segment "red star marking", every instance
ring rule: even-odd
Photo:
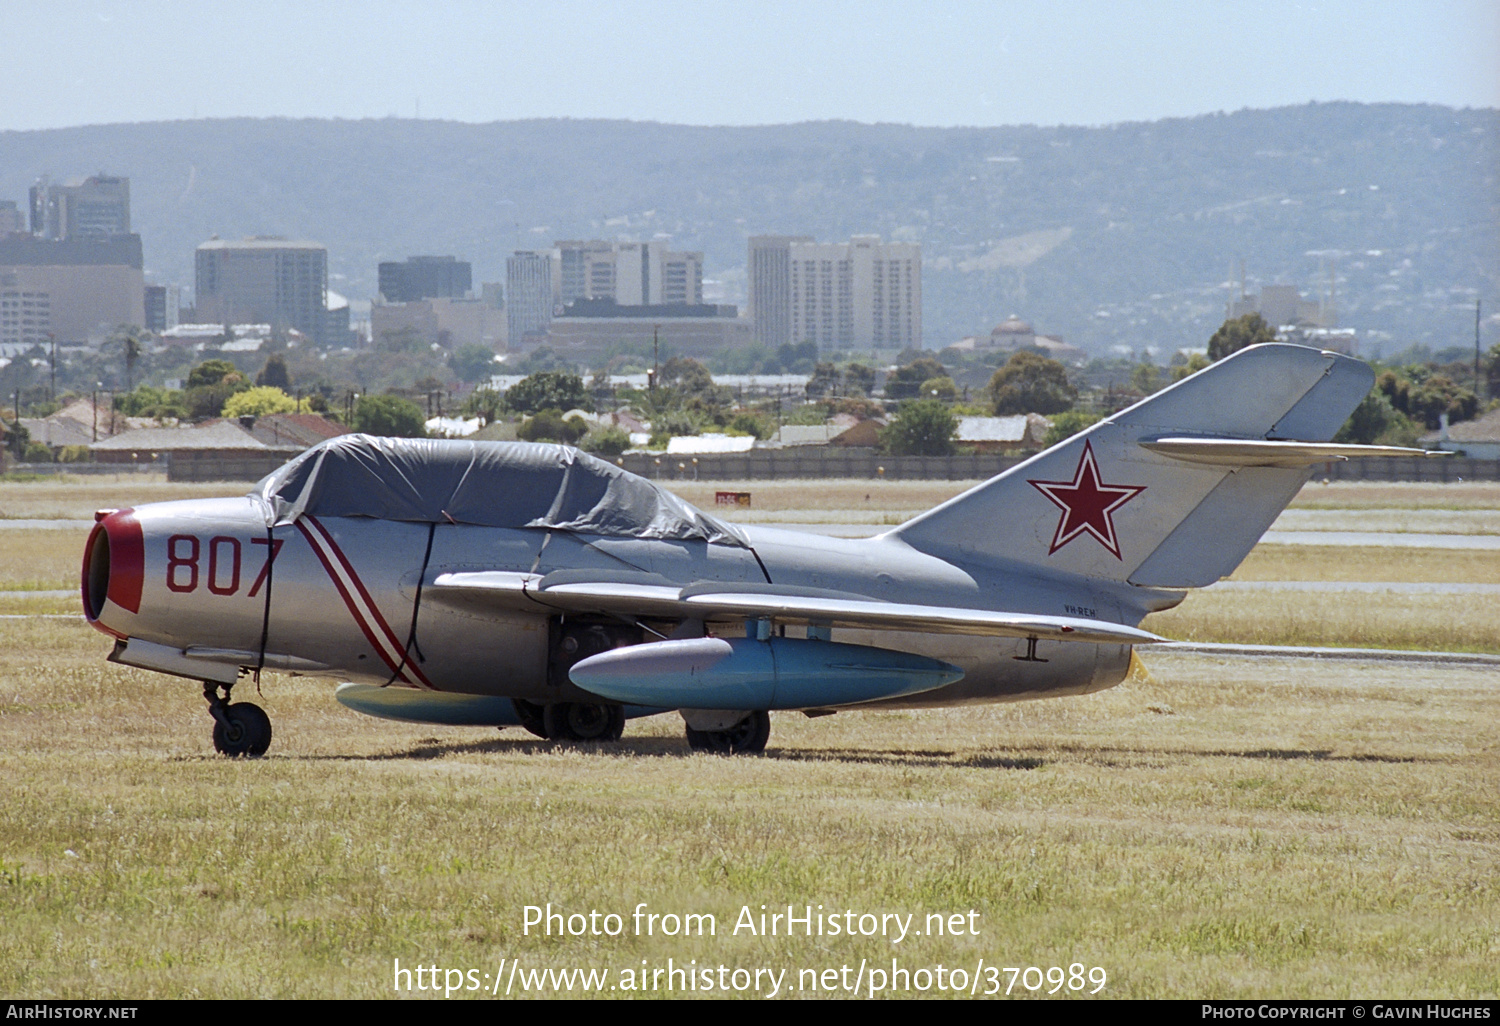
[[[1111,514],[1144,490],[1145,486],[1109,485],[1101,483],[1091,443],[1086,443],[1072,482],[1027,480],[1063,511],[1049,551],[1050,555],[1084,533],[1091,535],[1118,559],[1122,559]]]

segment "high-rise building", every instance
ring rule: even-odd
[[[615,252],[612,244],[602,240],[565,240],[554,243],[559,252],[560,270],[559,302],[564,305],[579,299],[615,298]]]
[[[30,216],[32,233],[51,240],[67,240],[83,238],[104,239],[131,234],[130,219],[129,178],[101,175],[84,178],[74,178],[60,185],[52,184],[48,178],[39,179],[30,191]]]
[[[763,235],[750,237],[747,270],[749,297],[749,309],[757,341],[764,345],[778,346],[792,342],[790,314],[791,292],[790,246],[794,243],[813,243],[813,238],[806,236]]]
[[[0,238],[0,343],[86,342],[122,324],[143,325],[145,320],[141,240],[134,234],[107,239],[79,238],[65,241],[41,239],[25,232]]]
[[[904,349],[921,347],[921,261],[919,243],[881,243],[879,235],[860,235],[843,244],[789,243],[790,291],[789,315],[791,342],[812,341],[824,349]]]
[[[378,265],[378,287],[381,295],[387,303],[400,303],[439,298],[462,298],[472,290],[472,274],[470,262],[458,261],[454,256],[411,256],[404,262],[383,262]]]
[[[0,237],[10,234],[24,232],[26,231],[26,220],[15,201],[0,200]]]
[[[544,333],[551,321],[554,307],[553,272],[553,259],[550,253],[527,251],[517,251],[507,259],[506,304],[508,344],[513,350],[526,344],[528,332],[535,338]]]
[[[202,323],[266,323],[274,329],[294,328],[323,345],[328,322],[327,251],[320,243],[290,240],[281,237],[254,237],[235,242],[213,239],[197,247],[195,266],[195,318]]]
[[[662,305],[702,305],[702,252],[672,252],[661,242],[618,242],[569,240],[557,242],[560,264],[559,302],[564,306],[577,300],[612,300],[620,306]]]
[[[144,292],[144,327],[151,332],[160,333],[177,326],[179,320],[180,298],[180,288],[175,285],[146,285]]]

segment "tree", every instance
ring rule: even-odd
[[[375,435],[399,437],[426,437],[423,414],[421,409],[409,400],[388,396],[361,396],[354,408],[354,431]]]
[[[1441,415],[1447,414],[1450,423],[1471,419],[1477,414],[1479,406],[1478,398],[1472,391],[1459,385],[1446,375],[1434,374],[1408,391],[1405,411],[1408,416],[1423,423],[1430,429],[1438,429]]]
[[[1131,386],[1144,395],[1150,395],[1159,389],[1162,385],[1160,369],[1155,365],[1149,362],[1143,362],[1134,367],[1131,374]]]
[[[1043,443],[1046,447],[1050,447],[1071,437],[1096,423],[1101,419],[1100,415],[1077,410],[1069,410],[1058,414],[1051,419],[1051,423]]]
[[[848,395],[867,396],[873,390],[876,379],[876,373],[874,368],[864,364],[852,363],[845,367],[843,375],[844,390]]]
[[[1021,350],[1012,355],[1005,365],[994,373],[987,387],[992,402],[995,415],[1002,416],[1033,412],[1045,415],[1060,413],[1072,408],[1078,398],[1077,389],[1068,381],[1065,367],[1057,361],[1028,350]]]
[[[957,421],[945,403],[937,400],[923,399],[904,404],[898,414],[880,433],[881,446],[894,455],[947,456],[954,452],[953,438],[957,430]]]
[[[1479,411],[1479,400],[1475,393],[1459,385],[1446,375],[1433,373],[1431,366],[1418,364],[1402,368],[1407,378],[1391,370],[1383,371],[1377,378],[1375,391],[1385,397],[1392,409],[1431,430],[1439,427],[1441,415],[1447,413],[1450,423],[1474,418]]]
[[[1210,361],[1216,362],[1247,346],[1276,341],[1275,332],[1257,312],[1225,321],[1208,342],[1208,357]]]
[[[591,430],[583,439],[580,445],[586,451],[602,457],[618,457],[631,446],[629,434],[618,426],[608,426]]]
[[[576,415],[564,419],[562,410],[549,408],[537,412],[534,416],[525,421],[517,430],[517,437],[526,442],[553,441],[573,445],[590,431],[590,425],[582,418]]]
[[[211,359],[197,366],[190,372],[184,397],[190,416],[197,420],[220,416],[224,405],[232,395],[251,386],[229,360]]]
[[[143,338],[144,332],[139,326],[122,324],[118,326],[111,338],[120,345],[125,364],[126,392],[131,391],[134,386],[134,372],[136,364],[144,352]]]
[[[409,324],[398,329],[383,331],[375,343],[375,347],[378,351],[401,354],[413,354],[425,351],[428,347],[420,332]]]
[[[463,417],[479,417],[487,424],[492,423],[499,419],[505,408],[505,398],[503,394],[489,387],[481,387],[474,390],[466,399],[461,410]]]
[[[942,363],[932,357],[920,357],[908,364],[900,367],[889,375],[885,387],[886,397],[893,399],[907,399],[917,397],[923,382],[935,378],[947,376],[948,372]]]
[[[455,350],[449,357],[449,365],[461,381],[468,382],[476,382],[484,380],[493,373],[495,354],[489,347],[478,344],[466,344]]]
[[[945,375],[929,379],[923,382],[920,388],[920,396],[925,399],[935,399],[945,402],[955,402],[958,396],[957,388],[951,377]]]
[[[1182,363],[1174,363],[1171,368],[1171,379],[1173,383],[1181,380],[1209,366],[1210,362],[1206,355],[1198,353],[1193,353]]]
[[[114,400],[114,409],[125,416],[153,418],[159,420],[172,418],[186,419],[189,415],[183,392],[145,385],[140,385],[131,392],[115,395]]]
[[[580,375],[571,372],[550,370],[533,373],[512,387],[505,395],[506,407],[512,411],[525,414],[533,414],[548,408],[563,410],[578,408],[591,408],[592,401]]]
[[[277,353],[268,357],[264,366],[255,379],[256,386],[273,387],[285,392],[291,388],[290,376],[283,357]]]
[[[297,410],[297,402],[280,388],[269,386],[257,386],[230,396],[221,409],[224,417],[231,418],[246,416],[265,416],[276,413],[292,412]]]
[[[806,387],[806,393],[809,398],[816,398],[830,394],[837,388],[839,381],[839,375],[836,366],[830,362],[818,362],[815,366],[813,374]]]
[[[739,433],[743,435],[751,435],[760,440],[768,440],[776,434],[776,424],[767,417],[757,412],[746,410],[736,414],[728,421],[727,428],[730,433]]]
[[[684,399],[694,396],[710,393],[715,387],[711,373],[706,366],[696,359],[685,357],[672,357],[661,365],[656,383],[657,387],[674,387]]]
[[[1401,445],[1414,445],[1420,433],[1419,427],[1406,416],[1392,406],[1390,399],[1383,391],[1376,389],[1364,398],[1332,440],[1339,443]]]
[[[221,359],[210,359],[196,366],[190,371],[186,384],[186,388],[191,389],[219,384],[228,376],[238,374],[237,368],[231,362]]]

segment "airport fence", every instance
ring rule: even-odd
[[[632,472],[656,481],[699,480],[726,481],[795,479],[985,480],[1024,461],[1022,457],[987,454],[962,454],[945,457],[897,457],[865,450],[799,446],[795,449],[761,450],[732,454],[672,455],[630,452],[615,462]],[[1354,460],[1320,465],[1313,474],[1316,479],[1374,481],[1443,482],[1500,480],[1500,461],[1450,457]]]
[[[629,452],[613,462],[645,478],[664,481],[693,480],[718,481],[850,479],[889,480],[984,480],[1022,462],[1020,457],[965,453],[947,457],[896,457],[865,450],[806,448],[786,450],[755,450],[745,453],[687,456]],[[180,451],[155,462],[135,464],[74,463],[70,464],[6,464],[3,471],[15,475],[166,473],[170,482],[257,481],[291,458],[288,453],[226,457]],[[1389,482],[1425,482],[1500,481],[1500,461],[1454,457],[1356,460],[1320,465],[1314,472],[1314,479]]]

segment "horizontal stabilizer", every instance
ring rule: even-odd
[[[1225,467],[1301,467],[1348,459],[1444,456],[1450,453],[1404,447],[1276,440],[1199,437],[1166,437],[1138,441],[1142,448],[1186,462]]]

